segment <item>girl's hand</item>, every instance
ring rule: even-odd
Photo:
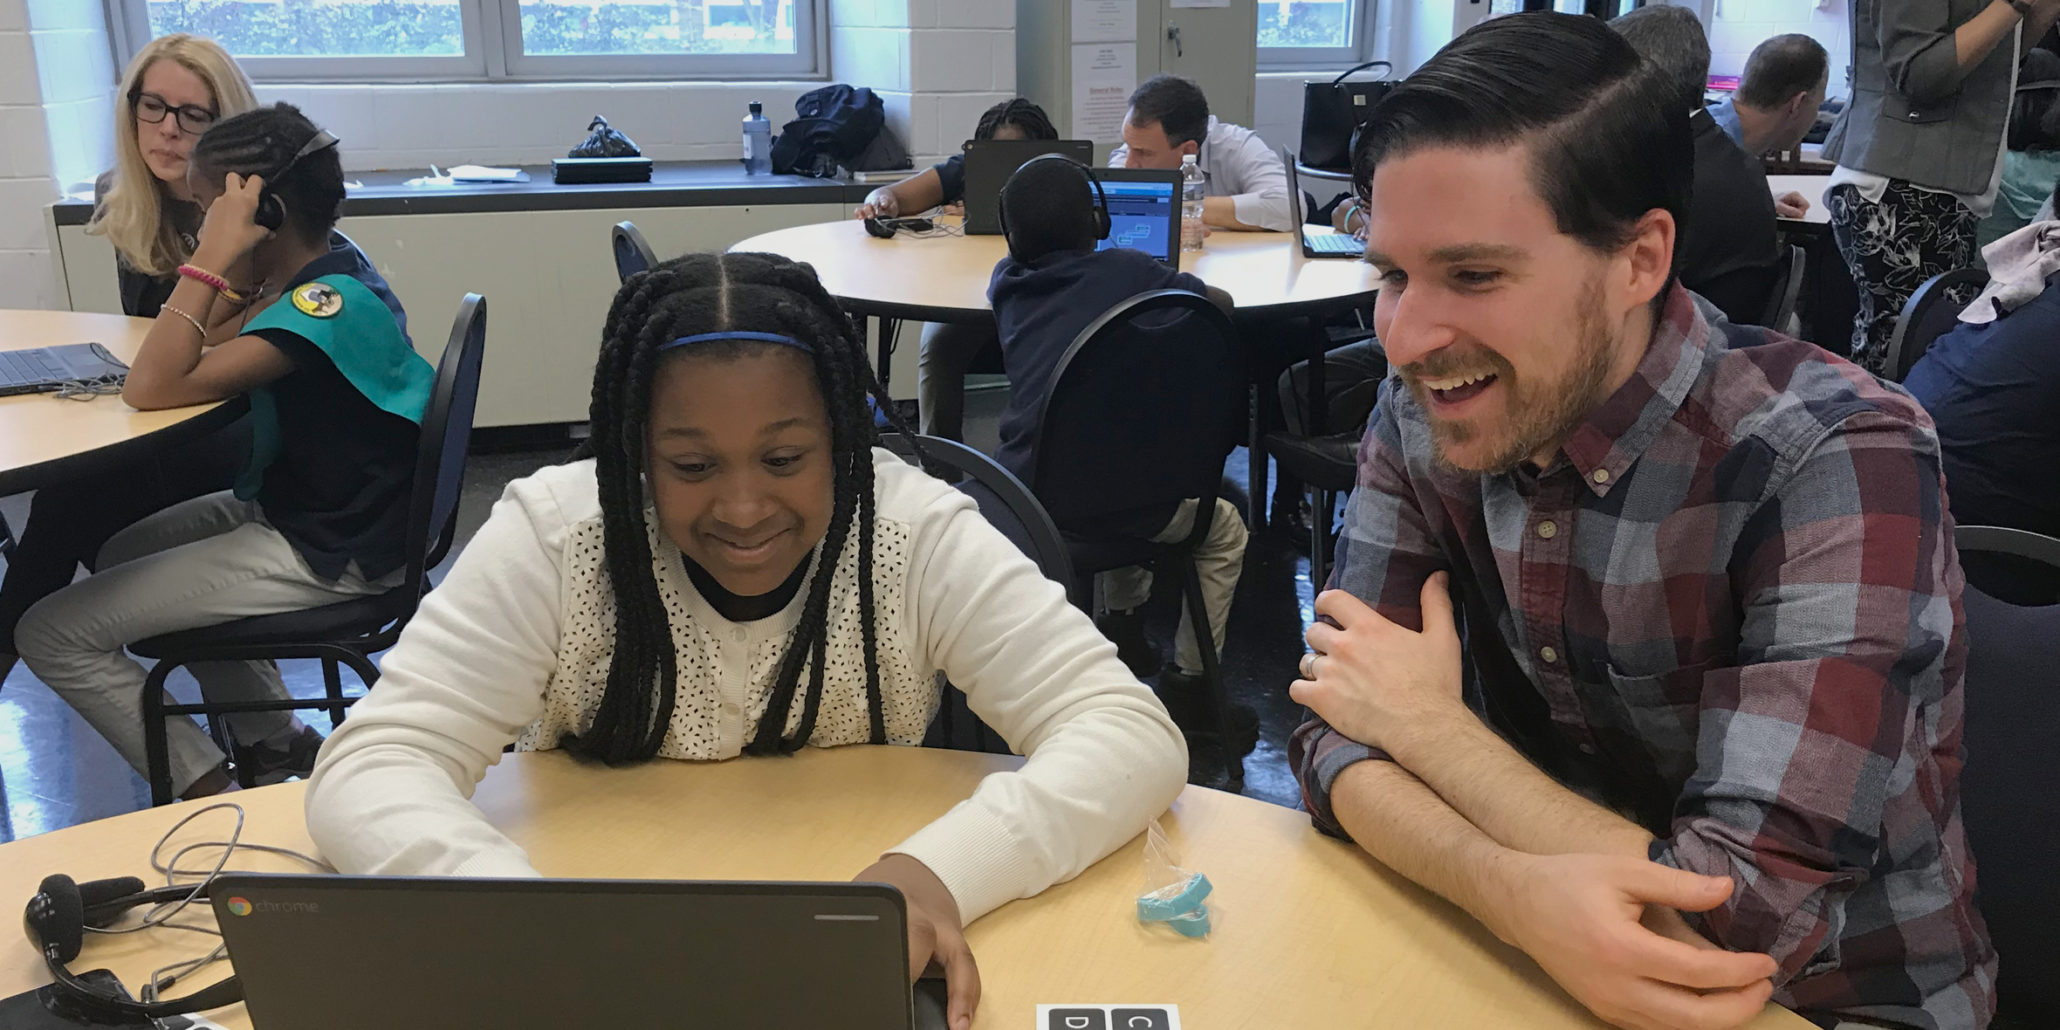
[[[955,899],[934,872],[913,857],[890,853],[855,877],[855,881],[891,884],[903,893],[907,907],[911,983],[934,964],[942,968],[947,990],[947,1019],[950,1030],[969,1030],[980,996],[980,980],[975,960],[966,942]]]
[[[273,232],[256,224],[254,217],[265,185],[261,176],[245,176],[232,172],[225,175],[224,191],[208,206],[200,232],[196,258],[203,254],[223,267],[243,258],[259,243],[271,238]]]

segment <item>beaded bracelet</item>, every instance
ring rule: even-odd
[[[178,267],[177,271],[180,276],[200,282],[210,287],[219,293],[226,293],[231,289],[228,281],[215,273],[191,264],[183,264]]]
[[[204,341],[207,336],[207,332],[200,322],[190,314],[169,304],[162,304],[161,310],[170,312],[183,318],[196,329]]]

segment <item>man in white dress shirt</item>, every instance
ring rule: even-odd
[[[1288,231],[1292,228],[1285,169],[1277,153],[1249,129],[1219,121],[1210,114],[1204,93],[1192,80],[1162,73],[1147,80],[1131,95],[1123,130],[1124,142],[1109,155],[1111,167],[1179,169],[1185,156],[1194,153],[1207,177],[1204,223],[1215,229]]]

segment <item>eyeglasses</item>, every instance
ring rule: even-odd
[[[178,127],[187,135],[201,135],[217,121],[218,114],[211,109],[197,105],[172,106],[163,98],[153,93],[139,92],[132,97],[132,108],[135,115],[141,121],[153,124],[162,123],[168,114],[176,113]]]

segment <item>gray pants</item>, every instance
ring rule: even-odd
[[[1225,640],[1228,613],[1240,577],[1248,530],[1238,509],[1229,499],[1218,498],[1209,533],[1194,555],[1199,574],[1201,594],[1215,648],[1220,657]],[[1097,578],[1105,610],[1125,611],[1137,608],[1148,601],[1153,580],[1151,572],[1139,566],[1102,573]],[[1198,642],[1192,628],[1191,615],[1184,600],[1175,639],[1175,663],[1181,671],[1199,674],[1203,669]],[[1199,500],[1190,499],[1183,501],[1165,528],[1151,539],[1162,544],[1184,540],[1192,530]]]
[[[922,331],[918,361],[918,394],[921,432],[957,441],[964,440],[964,379],[980,355],[999,346],[997,330],[991,320],[980,324],[925,324]]]
[[[369,583],[352,569],[334,583],[316,576],[280,533],[265,523],[257,505],[222,492],[188,500],[139,521],[111,537],[101,552],[97,573],[40,601],[23,617],[16,634],[21,657],[36,676],[75,709],[140,773],[146,768],[141,701],[147,671],[123,650],[131,643],[165,633],[216,625],[239,618],[311,608],[383,591],[399,581],[401,572]],[[206,700],[218,702],[287,698],[278,671],[270,662],[210,662],[190,666]],[[179,794],[220,764],[224,755],[190,718],[167,720],[172,788]],[[254,743],[291,726],[290,712],[259,712],[225,716],[237,740]]]

